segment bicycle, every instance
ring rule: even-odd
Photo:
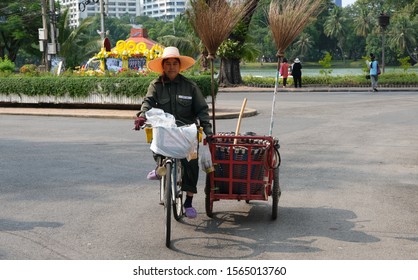
[[[165,229],[165,243],[167,247],[170,247],[171,241],[171,211],[173,211],[173,215],[175,220],[179,221],[183,217],[184,213],[183,208],[183,194],[181,180],[183,172],[182,171],[182,167],[180,159],[158,155],[158,161],[157,174],[161,175],[160,186],[160,202],[164,207]]]
[[[160,177],[160,202],[164,207],[165,231],[165,243],[166,247],[170,248],[171,242],[171,212],[173,212],[173,216],[177,222],[185,215],[183,207],[183,201],[182,180],[183,170],[180,158],[176,158],[172,156],[167,155],[156,154],[157,162],[156,174]],[[153,127],[146,126],[144,129],[146,133],[147,143],[151,143],[153,136]],[[202,129],[197,129],[198,137],[198,141],[201,141]]]

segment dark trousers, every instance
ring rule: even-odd
[[[284,76],[283,79],[283,86],[286,86],[287,85],[287,77],[285,78]]]
[[[182,190],[186,192],[198,193],[197,192],[197,185],[198,181],[199,173],[198,159],[194,159],[189,161],[186,160],[188,159],[182,159],[181,162],[183,169],[182,186]]]
[[[293,76],[294,81],[294,85],[297,89],[298,85],[301,89],[302,85],[302,80],[301,76]]]
[[[197,192],[197,186],[199,174],[199,168],[198,159],[194,159],[189,161],[186,160],[188,159],[181,159],[181,163],[183,171],[182,182],[182,190],[186,192],[198,193]],[[159,164],[160,160],[160,156],[153,153],[154,160]]]

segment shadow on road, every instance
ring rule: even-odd
[[[279,218],[275,221],[270,220],[269,212],[271,207],[268,203],[251,202],[254,206],[247,212],[216,212],[213,219],[206,219],[199,224],[194,226],[196,231],[209,235],[208,237],[184,238],[173,240],[173,249],[181,253],[191,256],[214,259],[218,258],[225,259],[255,258],[260,257],[265,253],[313,253],[323,251],[314,245],[319,238],[326,238],[340,241],[362,243],[371,243],[380,241],[380,239],[356,229],[356,222],[350,221],[357,217],[354,212],[348,210],[331,208],[295,208],[291,207],[279,208]],[[192,248],[187,251],[182,248]],[[189,246],[183,246],[186,242]]]

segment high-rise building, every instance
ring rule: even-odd
[[[70,26],[77,26],[80,24],[80,20],[100,13],[100,1],[103,1],[105,14],[109,17],[117,17],[128,16],[134,18],[138,16],[144,15],[149,17],[171,21],[178,15],[185,11],[188,0],[59,0],[62,8],[63,9],[69,8]]]
[[[141,0],[142,12],[141,14],[147,16],[151,17],[170,21],[175,19],[174,18],[178,15],[184,12],[186,9],[187,0]]]

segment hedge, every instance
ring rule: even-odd
[[[321,76],[302,76],[302,84],[306,86],[315,86],[338,87],[365,87],[370,86],[370,80],[366,80],[365,75],[362,75],[328,76],[323,75]],[[379,76],[379,86],[387,87],[404,86],[408,87],[413,86],[418,86],[418,75],[415,73],[386,73]],[[249,86],[262,87],[274,87],[275,82],[275,78],[269,77],[271,78],[255,77],[250,76],[243,78],[245,84]],[[288,82],[289,85],[293,85],[293,79],[289,77]]]
[[[86,97],[93,93],[97,93],[109,95],[135,97],[136,96],[140,97],[145,96],[150,82],[155,78],[154,76],[136,77],[55,77],[51,76],[41,77],[10,76],[8,77],[0,77],[0,94],[15,94],[31,96],[63,96],[67,95],[71,97]],[[195,82],[200,88],[205,97],[211,96],[211,77],[206,75],[200,76],[188,76],[188,78]],[[215,95],[218,90],[218,86],[215,82]]]

